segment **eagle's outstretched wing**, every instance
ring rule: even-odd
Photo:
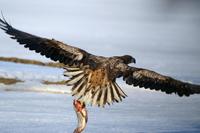
[[[8,24],[4,18],[2,19],[0,19],[0,28],[4,30],[7,34],[11,35],[11,38],[16,40],[19,44],[24,45],[24,47],[29,48],[29,49],[46,56],[46,57],[51,59],[55,61],[60,61],[58,62],[63,63],[70,66],[74,65],[78,66],[82,64],[87,64],[88,62],[88,56],[90,56],[90,54],[83,50],[63,43],[55,40],[53,39],[49,39],[36,36],[19,30],[14,28],[9,24]]]
[[[145,89],[158,90],[165,92],[168,94],[175,93],[179,95],[180,96],[184,96],[182,95],[188,96],[192,94],[200,93],[200,86],[180,81],[173,78],[156,73],[156,72],[145,69],[133,67],[127,67],[127,69],[124,69],[123,79],[127,84],[135,86],[144,87]]]

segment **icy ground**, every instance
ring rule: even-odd
[[[65,79],[62,75],[63,70],[54,68],[33,66],[31,65],[25,65],[10,63],[0,62],[0,72],[1,76],[14,77],[27,81],[24,83],[19,83],[15,85],[7,86],[0,84],[0,133],[72,133],[77,124],[75,115],[72,104],[73,99],[68,93],[70,92],[70,88],[65,86],[49,86],[40,84],[40,80],[48,80],[55,81]],[[121,133],[148,132],[155,133],[159,132],[170,133],[200,133],[200,99],[199,95],[194,95],[190,97],[180,97],[173,95],[167,95],[160,92],[151,91],[147,91],[143,89],[134,88],[123,83],[120,83],[122,87],[128,96],[123,102],[102,108],[92,107],[88,107],[89,121],[85,133]],[[51,94],[45,92],[55,92],[66,93],[64,94]]]
[[[66,79],[63,75],[63,69],[47,67],[43,67],[35,65],[26,65],[14,63],[6,62],[0,62],[0,76],[11,78],[16,78],[27,81],[33,81],[31,82],[46,80],[52,81],[56,81]]]
[[[85,133],[124,133],[145,132],[188,133],[200,133],[200,99],[198,95],[187,98],[181,98],[173,96],[169,96],[164,94],[151,92],[147,91],[147,92],[136,90],[131,90],[127,92],[129,96],[121,103],[115,104],[112,106],[101,109],[94,107],[88,107],[89,115],[89,120]],[[71,133],[76,126],[76,117],[72,105],[72,96],[65,94],[51,94],[45,93],[23,92],[3,92],[0,93],[0,133],[5,133]]]

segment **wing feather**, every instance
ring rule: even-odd
[[[180,96],[184,96],[182,95],[188,96],[192,94],[199,94],[200,92],[200,85],[197,85],[184,82],[177,80],[168,76],[165,76],[150,70],[139,68],[133,67],[129,67],[129,66],[124,69],[123,70],[123,79],[127,84],[135,86],[139,86],[141,88],[149,89],[158,91],[159,90],[168,94],[175,93],[179,95]]]
[[[35,51],[36,53],[40,53],[41,55],[45,55],[46,57],[51,59],[55,61],[60,61],[58,62],[63,63],[66,65],[72,66],[73,65],[79,66],[82,64],[83,64],[87,65],[88,61],[88,57],[92,54],[90,54],[83,50],[76,47],[73,47],[69,45],[63,43],[53,39],[49,39],[36,36],[19,30],[14,28],[9,24],[8,24],[4,18],[2,19],[0,19],[0,28],[10,35],[12,39],[15,39],[19,44],[24,45],[24,47]]]

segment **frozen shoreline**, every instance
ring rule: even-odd
[[[65,85],[45,85],[41,83],[37,82],[26,82],[22,83],[19,83],[11,85],[8,85],[0,84],[0,91],[9,91],[26,92],[41,92],[48,93],[65,94],[70,94],[71,92],[70,87]]]

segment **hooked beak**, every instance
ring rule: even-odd
[[[132,58],[132,63],[136,64],[136,59],[134,58]]]

